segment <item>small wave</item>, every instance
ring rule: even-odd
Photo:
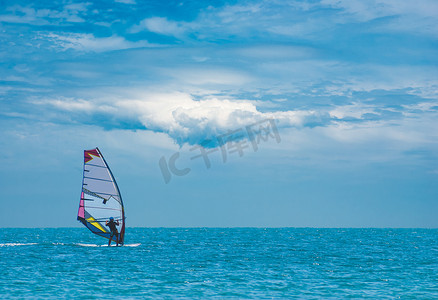
[[[22,246],[35,245],[38,243],[0,243],[0,247],[5,247],[18,246]]]
[[[141,245],[141,243],[137,243],[133,244],[124,244],[124,247],[137,247]]]
[[[89,244],[77,243],[74,245],[85,247],[100,247],[107,246],[107,244],[101,245],[93,244]]]

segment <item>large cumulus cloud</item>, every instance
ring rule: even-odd
[[[179,144],[198,144],[207,139],[211,139],[230,130],[235,130],[266,119],[275,119],[277,127],[298,127],[322,125],[329,121],[330,115],[325,112],[319,112],[311,110],[295,110],[281,111],[277,110],[262,112],[257,106],[255,101],[213,98],[209,98],[197,100],[189,94],[183,93],[172,93],[168,94],[159,94],[147,95],[137,99],[121,99],[113,101],[74,99],[65,99],[47,100],[37,103],[49,105],[61,111],[68,111],[68,113],[81,113],[91,119],[96,115],[103,115],[111,118],[133,120],[139,121],[147,130],[166,133]]]

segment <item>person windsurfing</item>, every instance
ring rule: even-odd
[[[106,221],[106,226],[108,226],[110,228],[111,232],[110,238],[108,244],[108,246],[110,246],[113,236],[117,237],[116,238],[116,246],[120,245],[119,244],[119,238],[118,231],[116,227],[117,225],[118,227],[119,223],[118,221],[114,221],[114,218],[112,217],[110,217],[109,221]]]

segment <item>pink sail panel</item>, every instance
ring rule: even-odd
[[[84,194],[82,191],[81,195],[80,206],[79,205],[78,217],[84,218]]]

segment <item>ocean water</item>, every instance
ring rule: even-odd
[[[300,228],[264,229],[254,228],[171,228],[126,228],[126,247],[105,247],[106,240],[93,235],[84,228],[28,229],[2,229],[0,231],[0,299],[46,298],[91,299],[142,299],[146,298],[173,299],[282,299],[286,298],[311,299],[365,298],[378,299],[427,299],[438,298],[438,229],[322,229]]]

